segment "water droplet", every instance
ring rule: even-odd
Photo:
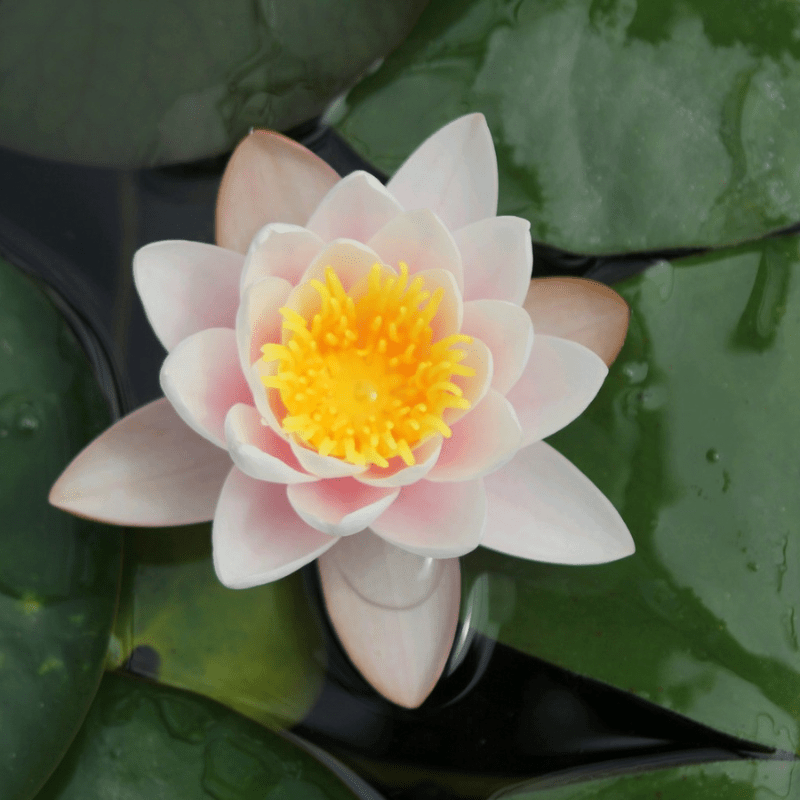
[[[714,448],[710,448],[706,453],[706,460],[710,463],[715,463],[719,461],[720,455],[718,451]]]
[[[662,261],[649,268],[644,274],[648,282],[652,284],[656,289],[659,297],[662,301],[667,301],[671,297],[674,286],[674,267],[668,262]]]
[[[643,382],[647,376],[649,368],[649,364],[646,362],[628,362],[622,366],[622,371],[629,383],[636,384]]]

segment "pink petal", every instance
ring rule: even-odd
[[[463,321],[463,302],[454,277],[450,271],[442,269],[432,269],[416,273],[424,282],[424,287],[432,296],[439,287],[444,289],[443,297],[431,322],[432,338],[434,342],[447,336],[459,332]]]
[[[437,560],[415,556],[395,548],[368,532],[345,539],[318,561],[324,599],[330,619],[341,643],[354,665],[374,688],[391,702],[407,708],[417,708],[432,691],[444,668],[455,636],[460,605],[460,567],[457,559]]]
[[[545,278],[531,281],[524,306],[532,318],[536,332],[571,340],[588,347],[610,366],[616,358],[624,343],[629,321],[630,311],[624,299],[611,288],[595,281],[579,278]]]
[[[365,467],[353,464],[332,456],[323,456],[313,449],[289,438],[290,447],[298,461],[306,471],[322,479],[332,479],[348,477],[360,474],[365,471]]]
[[[79,453],[59,478],[50,492],[49,501],[52,505],[79,516],[122,525],[151,526],[185,525],[211,519],[224,480],[232,464],[228,454],[194,433],[177,415],[168,401],[162,398],[139,409],[120,420]]]
[[[629,531],[613,505],[575,466],[544,442],[538,442],[524,449],[505,467],[484,479],[491,509],[483,542],[484,546],[513,556],[540,561],[568,564],[593,564],[611,561],[633,554],[635,547]]]
[[[399,263],[404,262],[408,265],[410,275],[421,271],[442,268],[452,273],[460,292],[463,288],[463,276],[462,259],[452,234],[430,209],[420,209],[401,214],[383,227],[368,241],[369,246],[377,252],[383,262],[399,271]]]
[[[275,433],[288,442],[289,438],[283,429],[281,423],[287,412],[277,389],[265,387],[262,381],[262,377],[270,377],[277,374],[279,361],[267,362],[260,360],[253,364],[247,375],[248,383],[257,409],[262,418]]]
[[[225,433],[230,455],[234,463],[243,473],[258,480],[285,484],[316,481],[316,477],[305,472],[294,455],[288,443],[261,421],[261,416],[254,407],[243,404],[237,404],[230,409],[225,421]]]
[[[522,444],[522,431],[514,409],[507,399],[491,388],[484,398],[467,415],[454,425],[451,438],[445,439],[439,459],[427,477],[429,481],[441,482],[466,481],[481,477],[500,468],[514,456]]]
[[[167,357],[161,369],[160,380],[162,389],[180,417],[199,434],[220,447],[225,448],[224,421],[229,409],[237,403],[251,404],[251,393],[242,371],[237,353],[236,334],[232,329],[214,328],[197,333],[182,341]]]
[[[461,329],[462,333],[476,337],[486,344],[492,354],[493,366],[492,387],[502,394],[506,394],[522,375],[529,360],[534,338],[534,330],[527,312],[519,306],[506,301],[490,300],[467,301],[464,305],[464,317]]]
[[[308,267],[324,246],[323,241],[315,234],[302,227],[280,223],[271,223],[260,230],[253,239],[242,269],[240,288],[240,295],[251,285],[266,277],[275,277],[284,279],[294,286],[299,282]]]
[[[523,432],[523,446],[547,437],[564,427],[580,415],[594,398],[602,385],[608,370],[602,359],[585,346],[557,337],[536,335],[530,359],[524,374],[507,395],[517,413]]]
[[[134,281],[150,324],[163,345],[169,351],[182,340],[195,333],[210,327],[233,327],[236,311],[239,301],[238,283],[244,260],[241,254],[212,245],[186,241],[161,241],[145,246],[136,252],[133,263]]]
[[[471,377],[453,376],[451,381],[460,387],[464,396],[470,403],[473,409],[485,395],[490,387],[493,375],[493,361],[491,352],[487,346],[476,337],[469,343],[460,342],[452,349],[466,351],[466,356],[460,363],[475,370],[475,375]],[[461,418],[470,409],[447,408],[442,416],[446,424],[451,425]]]
[[[416,463],[408,467],[400,456],[389,459],[389,467],[383,468],[373,465],[365,471],[355,477],[359,481],[372,486],[385,487],[402,487],[416,482],[427,475],[438,460],[442,445],[443,438],[440,434],[436,434],[422,443],[412,448]]]
[[[371,175],[362,171],[356,171],[345,177],[335,185],[322,200],[308,221],[306,227],[315,233],[326,243],[339,238],[351,239],[365,243],[388,222],[402,212],[402,207],[379,181]]]
[[[236,327],[237,347],[242,371],[248,371],[253,364],[262,357],[261,347],[267,342],[281,342],[283,319],[278,310],[285,305],[292,290],[291,285],[285,279],[274,277],[259,280],[246,289],[236,316]]]
[[[217,201],[216,238],[221,246],[242,253],[246,252],[255,234],[265,225],[272,222],[281,222],[304,225],[324,196],[339,179],[338,174],[321,159],[299,144],[277,133],[259,130],[251,132],[236,148],[224,172]]]
[[[387,188],[406,210],[429,208],[453,231],[473,222],[496,214],[498,193],[497,166],[493,142],[483,115],[477,113],[462,117],[450,123],[432,135],[413,152],[389,182]]]
[[[285,488],[278,484],[259,481],[245,475],[234,466],[224,484],[217,507],[212,529],[213,561],[219,581],[230,588],[242,589],[278,580],[309,563],[334,545],[338,540],[310,528],[297,517],[288,502]]]
[[[482,483],[480,479],[456,483],[434,483],[424,480],[403,488],[398,499],[372,524],[372,530],[384,539],[401,548],[417,555],[436,558],[450,558],[470,552],[480,544],[486,520],[487,507],[486,496]]]
[[[530,222],[516,217],[506,216],[481,220],[455,232],[454,237],[462,256],[464,275],[464,300],[489,299],[504,300],[521,306],[529,287],[532,269],[532,247],[530,235]]]
[[[366,528],[392,504],[399,494],[399,489],[370,487],[360,483],[354,479],[348,477],[319,481],[315,483],[295,484],[287,486],[288,500],[301,519],[315,529],[333,536],[345,536],[360,532]]]

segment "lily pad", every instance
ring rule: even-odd
[[[0,518],[0,726],[0,795],[6,800],[30,798],[59,761],[84,718],[100,681],[120,578],[121,538],[117,530],[60,513],[46,503],[50,486],[70,459],[109,423],[109,412],[85,355],[64,320],[36,285],[0,258]]]
[[[417,18],[426,0],[281,0],[199,0],[165,3],[155,0],[98,4],[93,0],[0,3],[0,144],[33,155],[95,165],[143,167],[198,159],[226,152],[253,126],[284,129],[315,117],[377,59],[400,43]]]
[[[126,540],[125,575],[111,666],[118,666],[127,660],[129,670],[164,683],[209,696],[271,728],[287,727],[302,718],[314,702],[322,686],[325,667],[324,649],[299,573],[273,583],[245,590],[230,590],[218,582],[211,560],[210,524],[174,528],[129,531]]]
[[[800,777],[800,763],[785,761],[729,761],[636,773],[566,785],[548,789],[539,786],[535,789],[516,791],[504,796],[505,800],[642,800],[647,797],[656,800],[769,800],[792,797],[791,787],[797,788]]]
[[[579,673],[602,680],[732,735],[792,752],[800,749],[800,651],[797,626],[800,615],[800,466],[797,435],[800,425],[800,266],[797,237],[771,240],[672,264],[663,263],[616,287],[633,307],[628,340],[598,397],[584,414],[550,441],[600,487],[625,518],[638,548],[635,555],[615,563],[585,567],[546,565],[508,558],[481,548],[463,560],[466,595],[481,629],[512,646]]]
[[[433,0],[406,42],[372,75],[350,92],[338,125],[345,137],[367,158],[389,173],[427,136],[453,117],[472,111],[485,112],[497,146],[501,212],[530,219],[535,240],[570,251],[593,254],[738,243],[800,220],[800,78],[800,5],[779,0],[722,5],[716,0],[525,0]]]
[[[355,800],[355,795],[329,770],[297,746],[208,699],[123,676],[107,674],[85,724],[70,751],[49,782],[37,796],[37,800],[86,800],[90,798],[114,798],[118,800],[341,800]]]

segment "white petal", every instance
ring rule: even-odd
[[[523,375],[507,395],[517,413],[523,432],[523,446],[547,437],[569,424],[582,413],[597,394],[608,372],[608,368],[599,356],[580,344],[556,337],[536,335],[528,365]]]
[[[463,289],[463,278],[462,259],[453,236],[444,224],[427,208],[400,214],[375,234],[368,242],[369,246],[377,252],[383,262],[399,271],[399,262],[405,262],[409,268],[409,274],[414,274],[420,271],[435,269],[445,269],[452,273],[460,293]]]
[[[478,300],[464,303],[464,317],[461,329],[462,333],[476,337],[486,344],[492,354],[493,366],[492,387],[502,394],[507,394],[523,373],[530,357],[534,339],[534,329],[529,316],[525,310],[510,302],[495,300]]]
[[[443,288],[443,297],[431,322],[432,337],[434,342],[447,336],[459,332],[461,328],[463,319],[463,302],[454,277],[450,271],[442,269],[432,269],[420,272],[415,277],[421,278],[424,282],[425,291],[430,292],[431,297],[438,288]]]
[[[199,434],[220,447],[226,448],[224,432],[224,420],[230,408],[237,403],[249,404],[252,398],[250,390],[241,368],[237,351],[236,336],[234,330],[217,328],[202,331],[182,341],[167,357],[161,369],[160,378],[162,390],[182,419]]]
[[[264,278],[271,277],[281,278],[287,281],[293,286],[297,284],[312,261],[324,247],[323,241],[315,234],[299,226],[280,223],[272,223],[259,230],[251,244],[242,271],[240,286],[240,294],[244,293],[249,286]]]
[[[329,479],[347,477],[360,474],[365,471],[365,467],[347,462],[342,459],[331,456],[323,456],[313,449],[288,438],[292,450],[299,462],[306,471],[322,479]]]
[[[464,271],[464,300],[495,299],[511,302],[519,306],[523,303],[530,283],[532,268],[532,247],[529,221],[517,217],[505,216],[481,220],[455,232],[454,237],[461,253]]]
[[[516,454],[522,443],[522,431],[513,407],[500,393],[490,389],[480,403],[453,426],[451,437],[444,442],[439,459],[427,477],[429,481],[440,482],[465,481],[484,476],[500,468]]]
[[[255,480],[245,475],[234,466],[226,480],[219,499],[212,529],[213,560],[217,575],[222,583],[230,588],[243,589],[277,580],[293,572],[312,561],[335,544],[337,540],[310,528],[297,517],[288,502],[285,489],[282,485]]]
[[[513,556],[539,561],[567,564],[596,564],[615,560],[634,553],[634,543],[624,522],[612,504],[575,466],[543,441],[522,449],[508,465],[484,479],[490,510],[483,545]]]
[[[477,338],[473,338],[470,343],[459,343],[451,349],[466,351],[466,357],[459,363],[472,368],[475,372],[474,376],[466,377],[456,375],[450,380],[462,390],[463,395],[470,403],[473,409],[485,395],[490,387],[493,375],[493,361],[491,352],[487,346]],[[451,425],[464,416],[468,409],[449,408],[444,411],[443,418],[446,424]]]
[[[388,189],[407,211],[423,208],[431,209],[451,230],[456,230],[470,223],[496,214],[498,193],[497,166],[493,141],[484,117],[477,113],[459,118],[439,130],[420,145],[401,166],[387,185]]]
[[[259,480],[280,483],[314,482],[318,478],[305,472],[294,455],[287,441],[280,437],[268,426],[262,423],[260,414],[254,407],[243,404],[237,404],[230,409],[225,421],[225,433],[230,455],[236,465],[243,473]]]
[[[185,338],[204,329],[218,327],[233,327],[238,301],[238,284],[244,261],[242,254],[213,245],[186,241],[160,241],[143,247],[134,254],[133,271],[135,285],[149,322],[164,347],[169,351]]]
[[[287,492],[288,500],[299,516],[310,526],[324,533],[334,536],[345,536],[360,532],[366,528],[392,504],[399,494],[399,489],[369,487],[351,478],[338,478],[311,483],[288,485]]]
[[[160,526],[182,525],[210,520],[225,477],[232,466],[228,454],[195,433],[178,417],[170,403],[163,398],[141,408],[118,421],[77,455],[52,488],[49,499],[52,505],[80,516],[121,525]]]
[[[346,238],[362,242],[366,242],[388,222],[402,212],[402,207],[380,182],[373,176],[363,171],[355,171],[338,182],[328,193],[308,221],[306,227],[326,242],[339,238]]]
[[[339,639],[352,662],[370,684],[388,700],[406,708],[417,708],[432,691],[444,668],[455,636],[460,605],[460,572],[458,559],[437,560],[416,556],[395,548],[368,532],[344,539],[318,561],[324,599],[329,616]]]
[[[414,484],[403,488],[398,499],[371,525],[374,532],[394,545],[415,554],[435,558],[449,558],[466,554],[476,548],[481,541],[486,520],[487,507],[485,491],[480,480],[475,480],[456,483],[434,483],[422,480]]]

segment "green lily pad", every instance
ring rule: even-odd
[[[325,667],[324,647],[298,573],[268,585],[245,590],[230,590],[219,583],[211,563],[210,524],[174,528],[129,531],[126,540],[125,572],[111,668],[130,659],[130,670],[161,682],[209,696],[272,728],[287,727],[305,716],[321,689]]]
[[[792,797],[791,786],[797,787],[800,776],[800,766],[797,762],[777,761],[729,761],[636,773],[549,788],[523,789],[504,796],[504,800],[646,800],[770,800]]]
[[[36,800],[90,800],[113,797],[117,800],[341,800],[355,800],[355,795],[330,771],[297,746],[212,701],[143,681],[108,673],[103,682],[85,724],[67,756]]]
[[[550,441],[592,479],[622,513],[636,542],[637,552],[625,560],[600,566],[570,567],[525,562],[480,549],[464,559],[465,594],[476,608],[488,608],[479,627],[510,645],[575,671],[607,682],[732,735],[790,751],[800,749],[800,463],[798,441],[800,426],[800,265],[797,237],[771,240],[672,264],[663,263],[616,287],[633,308],[628,340],[598,397],[583,415]]]
[[[377,59],[400,43],[419,15],[425,0],[283,0],[199,0],[164,3],[159,0],[140,0],[97,5],[93,0],[38,0],[32,3],[2,3],[0,12],[0,145],[34,155],[81,163],[139,167],[186,161],[219,154],[232,148],[251,126],[284,129],[315,117]]]
[[[0,259],[0,514],[0,751],[0,796],[6,800],[29,798],[48,776],[66,750],[89,707],[100,679],[116,602],[120,573],[121,539],[118,531],[64,514],[47,505],[48,489],[71,458],[109,423],[109,412],[87,359],[64,320],[38,288],[10,264]]]
[[[780,0],[727,4],[714,0],[482,0],[433,0],[406,42],[377,71],[350,92],[338,129],[365,156],[390,174],[425,137],[456,116],[473,111],[485,112],[496,143],[500,173],[500,211],[529,218],[534,239],[571,251],[594,254],[741,242],[800,220],[800,78],[800,6]]]

